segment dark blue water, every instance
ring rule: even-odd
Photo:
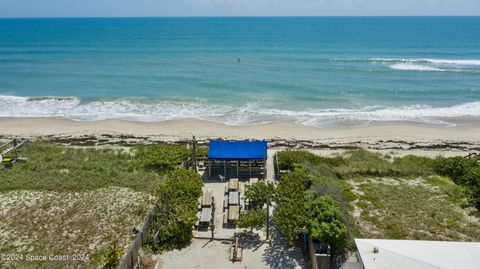
[[[289,120],[316,126],[340,122],[391,121],[415,121],[446,124],[435,117],[480,116],[480,17],[286,17],[282,18],[126,18],[104,19],[0,19],[0,117],[44,116],[59,116],[83,120],[94,120],[112,118],[151,121],[182,118],[197,118],[232,124],[244,124],[271,121]]]

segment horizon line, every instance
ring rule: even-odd
[[[178,15],[176,16],[59,16],[39,17],[35,16],[13,17],[0,17],[0,19],[86,19],[101,18],[106,19],[125,18],[129,18],[133,19],[138,18],[343,18],[350,17],[354,18],[371,17],[375,18],[396,17],[400,18],[417,17],[480,17],[480,15],[257,15],[253,16],[249,15],[232,15],[228,16],[204,15],[193,15],[195,16],[187,15]]]

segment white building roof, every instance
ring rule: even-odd
[[[415,269],[420,268],[425,269],[434,268],[455,269],[459,268],[470,269],[480,269],[480,242],[459,242],[437,241],[403,240],[360,239],[355,239],[356,245],[365,269],[401,269],[406,268]],[[374,253],[374,248],[378,248],[378,253]]]

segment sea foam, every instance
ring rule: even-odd
[[[212,104],[204,102],[177,102],[169,101],[153,103],[145,103],[129,100],[81,102],[78,98],[72,97],[65,98],[61,97],[34,98],[11,96],[0,96],[0,117],[61,117],[81,121],[94,121],[110,119],[119,119],[149,122],[156,122],[179,119],[195,119],[204,120],[232,125],[244,125],[280,121],[291,121],[301,124],[313,126],[322,126],[345,122],[370,122],[405,121],[447,125],[452,125],[444,118],[472,116],[480,116],[480,102],[472,102],[446,107],[433,107],[425,105],[414,105],[393,107],[381,106],[367,106],[357,109],[338,108],[334,109],[307,109],[302,111],[270,108],[266,108],[257,103],[251,103],[240,106],[235,106]]]
[[[429,58],[421,59],[416,59],[412,58],[412,59],[390,58],[370,58],[369,61],[376,62],[388,62],[409,63],[417,63],[445,65],[457,65],[476,66],[480,66],[480,60],[474,59],[462,59],[464,60],[456,59],[427,59]]]
[[[415,64],[402,63],[398,63],[388,66],[392,69],[401,70],[420,71],[449,71],[444,69],[421,65]]]

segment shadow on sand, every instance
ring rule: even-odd
[[[288,248],[285,243],[278,231],[275,227],[272,227],[272,238],[271,242],[265,251],[263,258],[270,267],[271,268],[280,268],[284,269],[297,268],[307,268],[301,250],[296,248]]]

